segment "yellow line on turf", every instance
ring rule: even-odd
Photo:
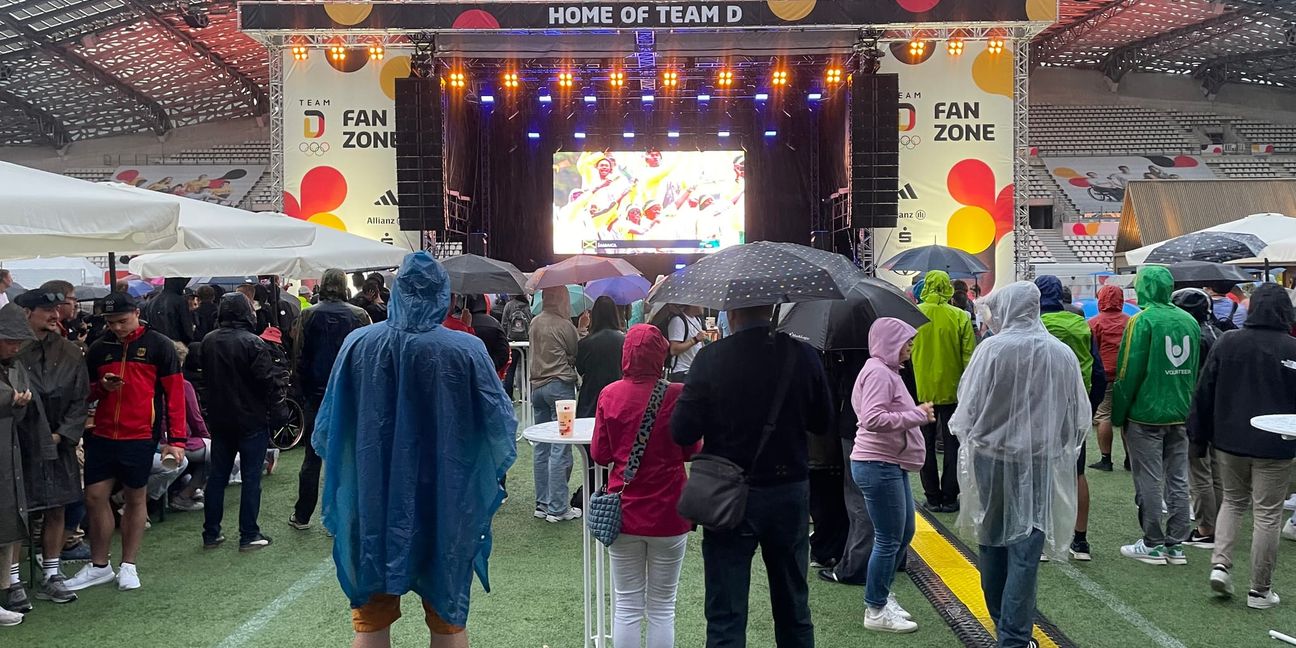
[[[914,536],[911,546],[914,550],[987,631],[994,635],[994,628],[988,612],[980,585],[980,575],[976,567],[921,515],[916,515]],[[1041,648],[1058,648],[1057,644],[1036,625],[1032,635]]]

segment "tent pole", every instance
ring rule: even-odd
[[[109,275],[108,284],[110,292],[115,291],[116,281],[116,264],[117,258],[115,252],[108,252],[108,271]]]

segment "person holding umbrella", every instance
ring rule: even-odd
[[[934,403],[935,421],[924,427],[926,458],[921,474],[927,505],[930,510],[938,512],[954,512],[959,510],[959,486],[957,474],[958,440],[950,434],[949,421],[957,407],[957,392],[963,372],[971,357],[976,342],[970,314],[949,303],[955,292],[949,276],[945,271],[932,270],[923,278],[919,310],[930,320],[929,324],[920,328],[914,340],[913,359],[919,401]],[[937,463],[936,450],[938,438],[943,445],[944,459],[943,475]]]

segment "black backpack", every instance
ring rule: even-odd
[[[1238,329],[1237,325],[1234,323],[1233,318],[1236,313],[1238,307],[1238,303],[1231,300],[1231,309],[1227,317],[1223,318],[1219,318],[1214,315],[1213,301],[1210,305],[1211,309],[1211,319],[1215,327],[1224,332]]]
[[[509,341],[527,341],[529,338],[529,327],[532,317],[529,309],[525,304],[519,303],[507,313],[506,330]]]

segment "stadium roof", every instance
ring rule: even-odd
[[[164,133],[172,128],[216,120],[265,115],[268,109],[266,51],[260,44],[238,32],[234,0],[0,0],[0,145],[39,145],[60,147],[79,139],[139,132]],[[1036,39],[1032,58],[1036,64],[1100,69],[1115,81],[1134,70],[1194,75],[1212,93],[1224,84],[1236,82],[1296,86],[1296,0],[1061,0],[1061,21]]]

